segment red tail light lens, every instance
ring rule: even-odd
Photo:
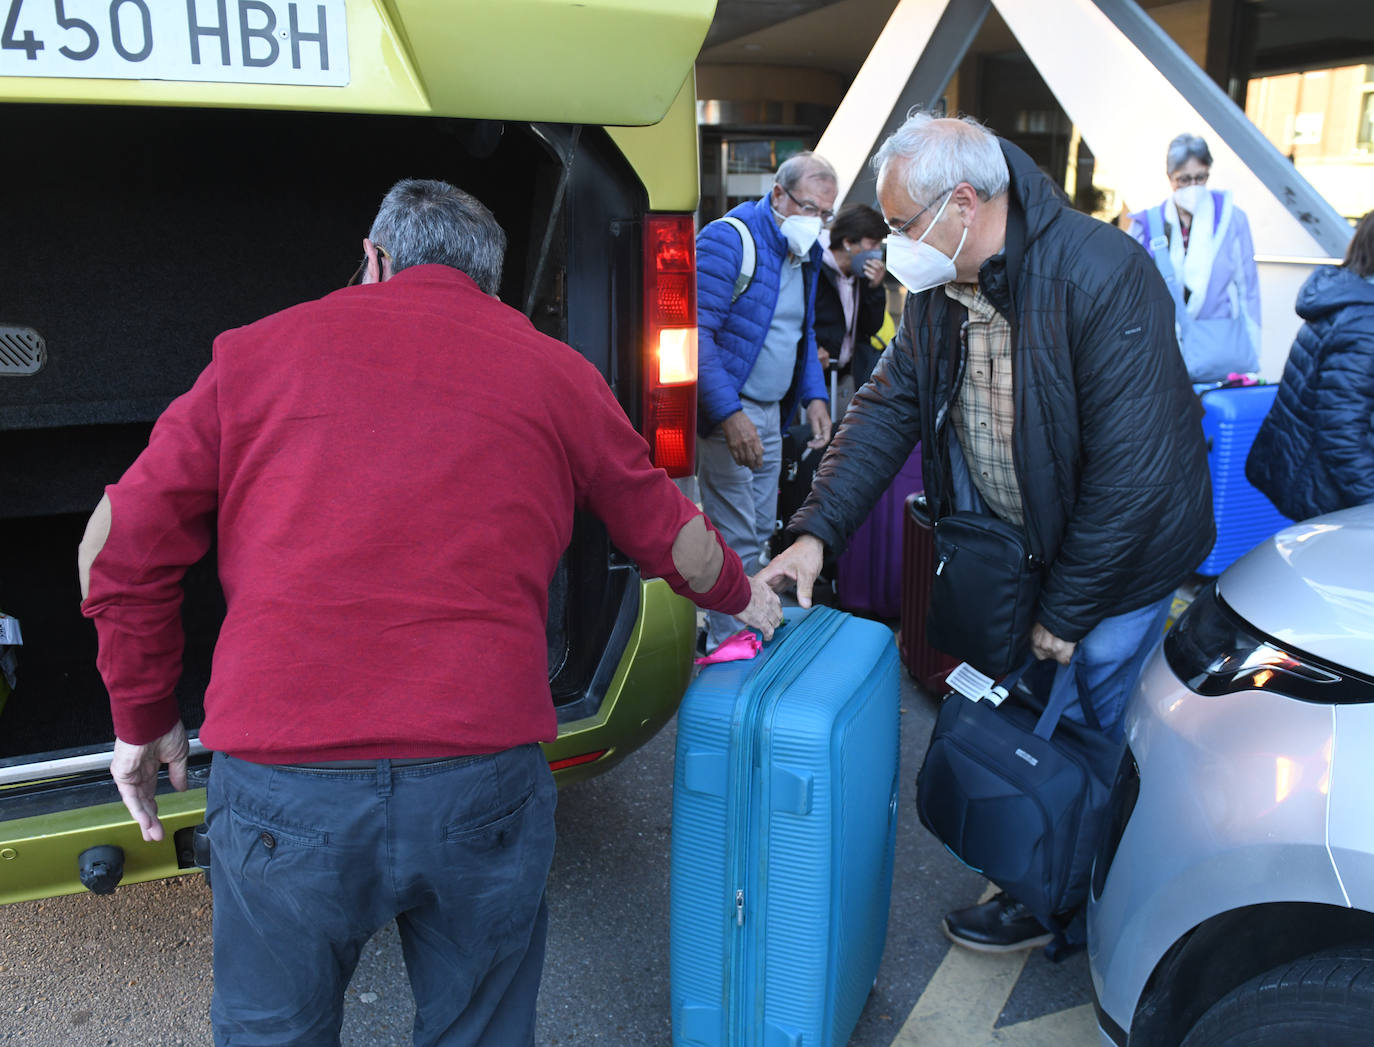
[[[578,766],[594,762],[604,757],[609,750],[599,750],[583,754],[550,762],[550,770],[555,771],[569,767]]]
[[[649,445],[654,464],[665,469],[671,477],[684,477],[694,472],[697,365],[696,273],[693,221],[691,215],[649,215],[644,223],[644,324],[643,367],[644,380],[643,433]]]

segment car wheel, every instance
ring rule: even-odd
[[[1207,1010],[1183,1041],[1182,1047],[1361,1047],[1370,1043],[1370,1030],[1374,1023],[1374,948],[1351,946],[1328,950],[1282,965],[1239,986]]]

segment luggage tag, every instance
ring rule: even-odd
[[[966,662],[962,662],[946,676],[946,682],[953,690],[971,701],[975,702],[986,699],[995,707],[1000,706],[1010,694],[1010,687],[1003,684],[996,684],[995,679],[982,673]],[[1013,680],[1021,674],[1017,673]]]

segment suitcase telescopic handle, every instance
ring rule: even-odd
[[[928,501],[923,491],[908,496],[906,500],[907,512],[916,523],[924,529],[929,531],[933,529],[933,522]]]

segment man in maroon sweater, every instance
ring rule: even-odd
[[[388,193],[366,240],[364,282],[219,336],[209,367],[157,422],[146,450],[98,504],[79,552],[84,613],[95,621],[117,737],[112,774],[146,840],[162,839],[153,787],[163,762],[175,787],[185,789],[187,742],[173,691],[181,669],[181,577],[215,539],[227,614],[217,642],[200,738],[215,754],[206,807],[213,855],[216,1044],[337,1043],[343,993],[364,942],[382,924],[397,920],[417,1005],[416,1044],[508,1046],[531,1043],[546,926],[544,885],[552,853],[554,786],[539,746],[558,730],[546,676],[546,592],[580,507],[600,517],[617,547],[700,606],[733,614],[769,635],[783,617],[776,596],[749,577],[703,516],[649,460],[647,449],[595,367],[497,299],[505,235],[482,204],[444,182],[404,181]]]

